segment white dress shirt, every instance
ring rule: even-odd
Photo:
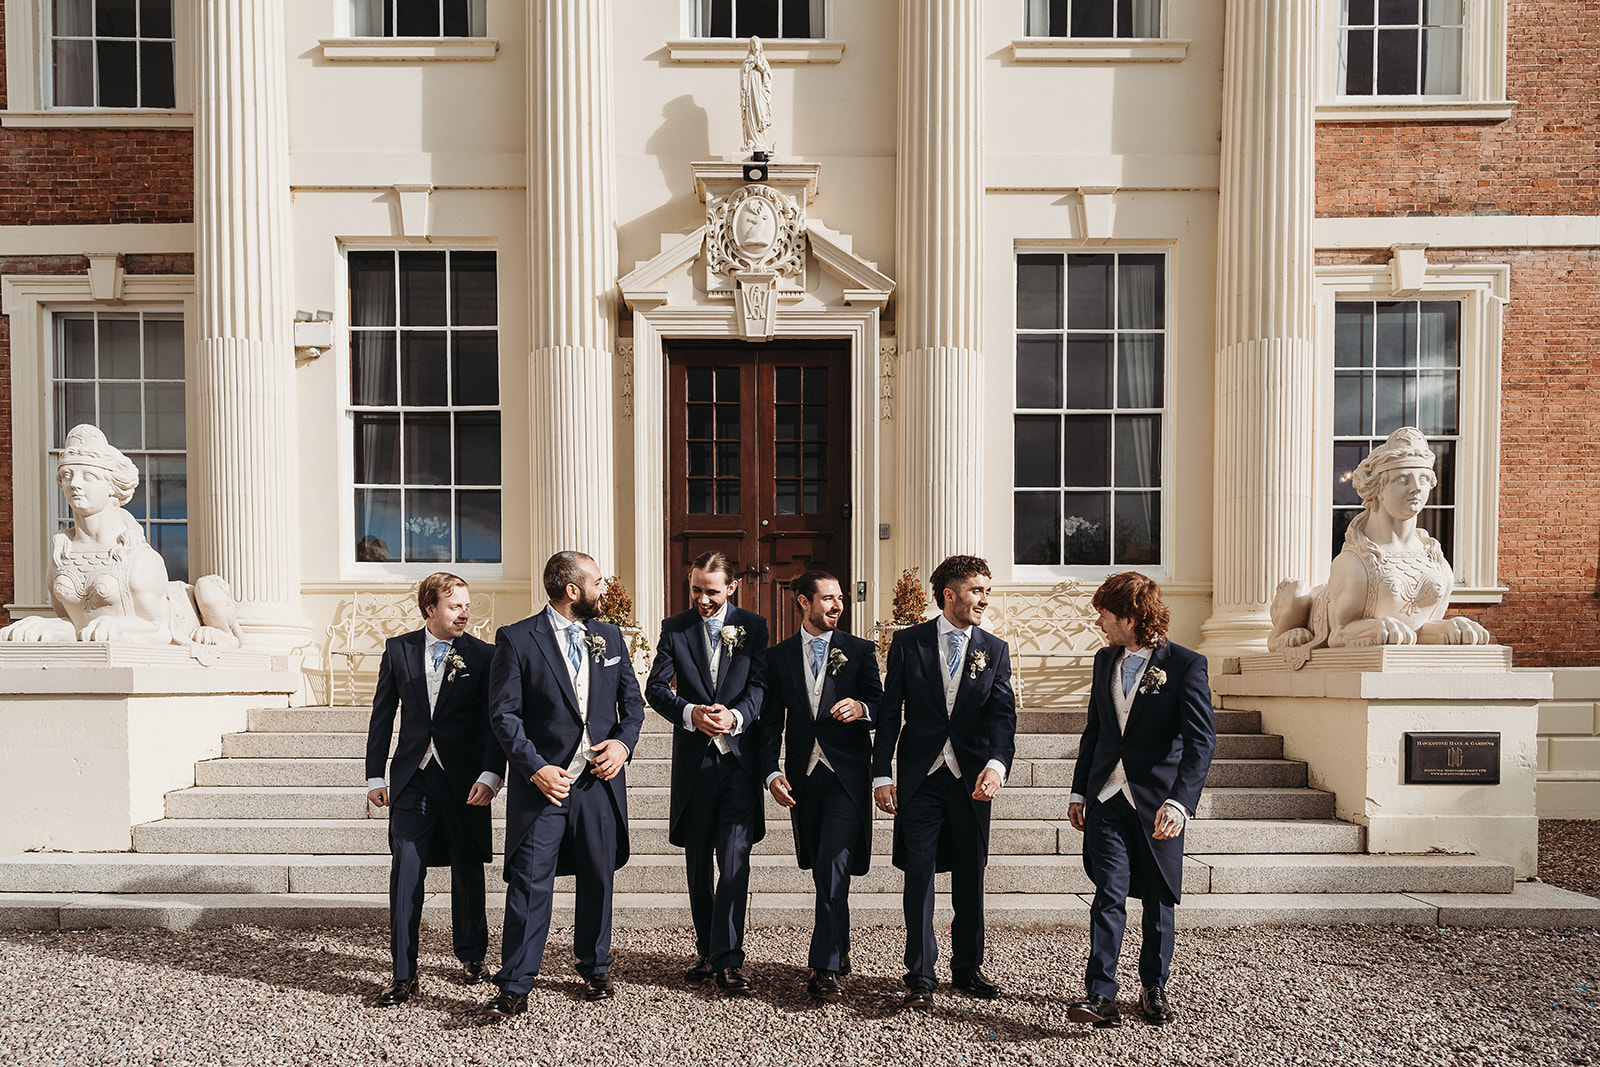
[[[835,631],[829,630],[814,635],[802,622],[800,647],[803,670],[813,723],[823,713],[820,703],[822,689],[831,667],[829,660],[831,650],[831,639]],[[814,739],[812,750],[805,773],[809,776],[819,764],[827,767],[830,771],[835,771],[820,746],[820,742]],[[822,640],[825,646],[822,661],[821,673],[814,674],[812,670],[812,642]],[[766,785],[770,788],[772,781],[782,776],[782,771],[775,771],[767,776]],[[864,720],[871,722],[870,709],[862,702]]]
[[[711,682],[714,692],[721,667],[721,656],[724,645],[720,637],[720,628],[725,626],[729,604],[725,603],[711,617],[697,617],[700,639],[706,652]],[[741,711],[736,708],[729,708],[735,720],[733,726],[729,731],[730,736],[741,734],[744,729],[744,719]],[[694,732],[692,714],[696,706],[710,707],[686,703],[682,716],[683,728]],[[719,638],[714,647],[711,641],[707,625],[712,618],[719,622]],[[725,737],[717,736],[712,739],[719,751],[726,754],[732,750]],[[733,656],[730,650],[727,658]]]

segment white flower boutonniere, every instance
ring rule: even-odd
[[[835,648],[830,650],[828,657],[828,673],[832,676],[837,676],[849,662],[848,656],[842,650]]]
[[[1165,672],[1159,668],[1151,667],[1145,672],[1137,693],[1144,695],[1152,695],[1158,693],[1167,680]]]
[[[466,664],[464,659],[453,645],[447,651],[442,664],[447,669],[446,680],[452,682],[459,676],[463,678],[470,678],[470,673],[466,672]]]
[[[730,654],[741,645],[744,637],[744,631],[742,627],[730,625],[724,625],[720,631],[720,641]]]
[[[976,679],[979,674],[986,670],[989,663],[988,653],[981,651],[974,651],[969,658],[969,668],[968,675],[969,679]]]
[[[592,658],[597,662],[604,662],[607,650],[607,642],[605,636],[598,634],[590,634],[585,639],[585,644]]]

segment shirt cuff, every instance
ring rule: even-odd
[[[380,777],[378,778],[368,778],[367,783],[369,792],[376,789],[386,788],[386,780]]]
[[[744,719],[741,711],[736,708],[729,709],[735,720],[733,727],[729,731],[729,735],[740,735],[744,730]]]
[[[1073,804],[1078,804],[1082,805],[1086,803],[1085,798],[1080,794],[1074,792],[1069,794],[1068,802],[1069,806]]]
[[[692,718],[692,714],[696,705],[692,703],[686,703],[682,715],[682,721],[683,727],[691,732],[695,730]]]
[[[986,763],[985,768],[994,770],[1000,778],[1003,786],[1005,785],[1008,776],[1006,766],[1000,761],[992,759]]]
[[[769,790],[773,781],[782,776],[782,772],[776,771],[768,775],[765,780],[765,785]]]
[[[485,785],[490,789],[493,794],[497,795],[503,784],[503,780],[501,776],[493,772],[485,771],[478,777],[477,782]]]
[[[1189,817],[1188,811],[1178,802],[1169,798],[1162,804],[1162,810],[1170,809],[1181,828],[1185,825]]]
[[[872,780],[871,786],[875,790],[883,786],[894,786],[894,779],[891,777],[877,777]]]

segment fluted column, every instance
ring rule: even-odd
[[[1314,390],[1313,326],[1314,252],[1312,233],[1314,202],[1313,82],[1315,69],[1314,5],[1273,0],[1232,0],[1226,7],[1217,283],[1217,334],[1215,367],[1213,613],[1203,627],[1201,650],[1216,657],[1265,648],[1270,600],[1279,580],[1311,575],[1313,528]]]
[[[589,552],[608,570],[615,568],[614,350],[617,253],[614,172],[610,0],[537,0],[529,9],[530,54],[528,163],[532,301],[530,376],[533,509],[530,548],[536,578],[550,552],[568,548]]]
[[[978,551],[980,544],[980,474],[983,464],[981,344],[981,243],[983,227],[980,0],[901,0],[897,131],[897,327],[901,348],[900,522],[903,562],[929,569],[949,553]]]
[[[200,320],[189,393],[195,431],[190,476],[192,573],[216,573],[230,581],[248,645],[279,653],[306,643],[310,631],[300,606],[297,433],[294,390],[284,41],[281,4],[273,0],[203,0],[198,4],[200,73],[195,123],[196,285]]]

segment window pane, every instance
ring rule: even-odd
[[[710,14],[707,35],[715,37],[731,37],[733,33],[733,15],[732,0],[709,0]]]
[[[456,462],[455,484],[460,485],[477,485],[498,486],[501,481],[501,438],[500,415],[497,411],[480,413],[465,413],[456,415]]]
[[[1335,307],[1335,367],[1367,367],[1373,364],[1373,332],[1374,310],[1372,303],[1338,302]]]
[[[361,562],[385,562],[399,559],[402,545],[401,510],[401,492],[397,489],[358,489],[355,494],[356,504],[356,540],[355,559]]]
[[[711,368],[687,368],[687,398],[690,402],[703,401],[710,401],[714,399],[713,388],[713,378]],[[783,379],[783,372],[779,371],[779,378],[780,384]]]
[[[1373,378],[1372,372],[1336,371],[1334,381],[1334,433],[1339,436],[1359,435],[1372,433],[1372,400]]]
[[[452,340],[455,350],[453,394],[454,403],[459,406],[492,406],[498,404],[498,335],[493,331],[453,333]]]
[[[1060,329],[1063,324],[1063,256],[1027,254],[1018,256],[1017,325],[1019,329]]]
[[[821,35],[811,27],[810,11],[811,5],[810,0],[782,0],[781,36],[788,38],[805,38]]]
[[[1113,0],[1072,0],[1070,35],[1074,37],[1113,37]]]
[[[450,415],[408,415],[403,419],[403,453],[405,480],[407,485],[449,485],[452,478]]]
[[[92,383],[64,383],[57,386],[57,416],[54,431],[53,447],[60,448],[64,446],[66,434],[72,428],[82,423],[98,424],[98,415],[96,409],[96,386]]]
[[[1115,256],[1109,255],[1073,255],[1068,257],[1067,277],[1068,329],[1108,329],[1114,326],[1112,319],[1112,269]]]
[[[1060,486],[1060,419],[1055,416],[1016,416],[1014,429],[1015,485],[1019,487],[1056,487]]]
[[[1413,373],[1406,371],[1378,371],[1376,383],[1374,434],[1386,436],[1402,426],[1416,425],[1416,380]]]
[[[351,252],[348,256],[350,276],[350,298],[352,310],[352,326],[392,326],[396,324],[395,309],[395,262],[393,252]]]
[[[398,414],[357,413],[355,417],[355,479],[358,483],[394,485],[400,483],[400,418]]]
[[[1110,564],[1110,541],[1108,527],[1108,493],[1064,493],[1063,498],[1062,542],[1064,563],[1070,565],[1101,566]]]
[[[55,364],[55,373],[58,378],[91,379],[96,377],[95,350],[95,319],[91,317],[62,317],[59,321],[60,343]]]
[[[450,490],[416,490],[406,492],[405,557],[408,562],[445,562],[450,560],[454,545],[451,499]]]
[[[189,581],[188,534],[186,523],[157,523],[150,526],[148,532],[150,544],[162,557],[166,565],[168,579],[174,581]]]
[[[1373,72],[1374,30],[1353,30],[1346,31],[1345,42],[1346,75],[1344,91],[1346,95],[1357,96],[1373,95]]]
[[[171,6],[172,0],[139,0],[140,36],[144,38],[169,38],[174,37]]]
[[[1119,339],[1117,406],[1121,408],[1156,408],[1164,405],[1164,383],[1163,336],[1158,334],[1148,335],[1122,335]]]
[[[91,36],[94,31],[94,11],[93,0],[55,0],[51,8],[53,34],[57,36]]]
[[[1377,52],[1377,92],[1381,95],[1412,95],[1418,92],[1417,66],[1418,60],[1419,32],[1413,29],[1396,30],[1386,29],[1378,31]]]
[[[469,37],[470,23],[468,8],[468,0],[443,0],[443,15],[442,36]]]
[[[1015,498],[1014,521],[1014,559],[1017,564],[1053,565],[1060,563],[1060,493],[1018,492]]]
[[[351,348],[351,404],[362,406],[393,405],[397,403],[397,377],[394,334],[387,332],[353,331],[350,338]]]
[[[734,0],[735,18],[735,34],[743,39],[752,36],[771,38],[779,37],[779,27],[777,5],[779,0]]]
[[[1114,562],[1118,565],[1151,565],[1160,563],[1160,521],[1159,494],[1153,493],[1117,493],[1115,499],[1115,529]]]
[[[95,107],[94,56],[94,43],[89,40],[56,40],[52,50],[53,61],[52,102],[56,107]]]
[[[184,384],[180,383],[145,383],[146,422],[146,446],[153,449],[183,450],[186,440]]]
[[[134,463],[138,476],[138,483],[128,503],[124,506],[134,517],[142,522],[148,518],[148,501],[147,494],[149,483],[147,472],[147,457],[141,454],[134,454],[127,457]]]
[[[399,256],[401,325],[446,325],[445,276],[446,253],[441,252],[401,252]]]
[[[141,387],[139,383],[101,383],[99,390],[100,411],[98,425],[112,445],[123,450],[140,450],[143,444],[143,433],[141,409]]]
[[[502,561],[501,533],[501,495],[499,491],[468,490],[456,493],[458,549],[457,562],[497,563]]]
[[[187,520],[186,483],[186,458],[179,456],[150,456],[148,462],[149,471],[146,483],[150,519]]]
[[[137,13],[135,0],[95,0],[95,32],[98,37],[134,37],[137,32]]]
[[[1435,473],[1439,476],[1439,483],[1431,495],[1429,502],[1435,505],[1454,505],[1457,499],[1456,476],[1457,443],[1453,441],[1429,441],[1430,448],[1436,453]]]
[[[145,369],[147,378],[181,381],[185,378],[183,323],[179,320],[166,320],[147,317],[144,321]]]
[[[454,303],[453,324],[459,326],[493,326],[497,324],[496,258],[494,253],[455,252],[450,257]]]
[[[1457,434],[1457,412],[1458,408],[1457,387],[1458,372],[1451,370],[1427,370],[1418,375],[1418,428],[1426,435]]]
[[[137,45],[131,41],[112,41],[100,40],[96,42],[98,94],[98,105],[102,107],[134,107],[138,106]]]
[[[1337,506],[1358,506],[1362,503],[1353,483],[1354,470],[1369,452],[1370,446],[1364,442],[1335,442],[1333,450],[1333,503]],[[1335,541],[1336,550],[1343,541]]]
[[[441,28],[439,6],[438,0],[395,0],[396,8],[395,36],[439,36]]]
[[[1375,0],[1346,0],[1347,17],[1346,24],[1353,26],[1369,26],[1375,24]]]
[[[1160,417],[1152,415],[1118,416],[1115,423],[1116,486],[1160,487],[1161,482],[1161,458]]]
[[[1337,557],[1344,547],[1346,534],[1350,524],[1362,511],[1358,508],[1344,508],[1335,510],[1333,514],[1332,533],[1332,556]]]
[[[1108,335],[1083,337],[1070,336],[1067,343],[1066,378],[1066,407],[1097,409],[1111,407],[1111,376],[1112,338]]]
[[[1459,367],[1459,323],[1460,303],[1453,301],[1430,301],[1418,303],[1419,362],[1424,367]]]
[[[1376,304],[1376,362],[1378,367],[1406,367],[1415,365],[1417,336],[1417,302],[1380,302]]]
[[[113,318],[109,316],[101,316],[99,326],[99,374],[100,378],[136,380],[142,376],[140,352],[141,328],[137,318]]]
[[[1124,254],[1118,258],[1117,325],[1120,329],[1160,330],[1164,328],[1164,256],[1157,254]]]
[[[1017,363],[1016,406],[1020,408],[1059,408],[1062,402],[1062,346],[1060,338],[1019,337],[1017,343]]]
[[[175,93],[173,43],[164,42],[147,42],[139,44],[140,58],[140,91],[139,106],[147,108],[171,108],[175,106]]]
[[[1457,28],[1425,30],[1422,35],[1421,69],[1422,73],[1421,93],[1452,95],[1461,92],[1462,30]]]
[[[1107,416],[1068,416],[1062,420],[1064,452],[1064,475],[1062,484],[1068,486],[1110,486],[1110,446],[1111,418]]]
[[[447,335],[442,332],[424,332],[408,331],[401,334],[401,404],[408,406],[447,406],[449,402],[448,390]]]
[[[1420,0],[1377,0],[1377,20],[1380,25],[1417,25],[1420,19]]]

